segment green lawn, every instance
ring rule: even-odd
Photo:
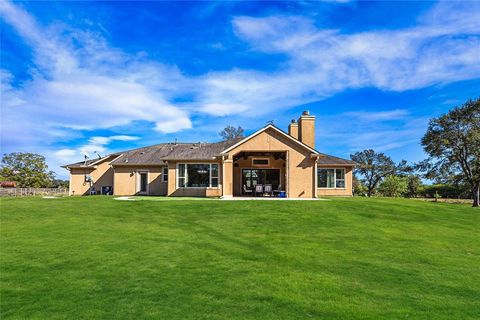
[[[107,318],[114,319],[316,319],[479,319],[480,313],[480,211],[467,205],[443,204],[401,199],[334,198],[328,201],[115,201],[111,197],[92,197],[52,199],[31,198],[1,199],[1,319],[79,319]]]

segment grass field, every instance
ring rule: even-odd
[[[85,197],[54,199],[28,198],[1,199],[1,257],[1,319],[91,319],[95,318],[112,319],[319,319],[479,319],[480,312],[480,211],[469,206],[398,199],[339,198],[328,201],[117,201],[107,197]]]

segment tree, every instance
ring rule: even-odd
[[[52,186],[55,174],[51,171],[49,171],[45,161],[45,157],[41,155],[32,153],[28,153],[14,152],[15,153],[5,154],[2,158],[2,163],[0,173],[1,179],[17,182],[17,187],[48,187]]]
[[[228,125],[230,126],[225,127],[219,134],[222,138],[225,141],[232,140],[240,137],[244,137],[244,130],[243,128],[239,126],[236,128],[232,126]]]
[[[377,153],[371,149],[367,149],[369,150],[364,150],[351,155],[351,159],[356,162],[359,166],[354,170],[363,177],[362,181],[365,185],[367,189],[367,196],[370,197],[374,191],[378,183],[385,177],[394,173],[396,168],[395,164],[390,157],[387,156],[383,153]]]
[[[408,182],[406,177],[402,177],[394,175],[390,175],[384,179],[381,183],[379,187],[379,192],[387,197],[400,197],[404,195],[407,191],[408,187]]]
[[[415,170],[415,165],[410,165],[406,160],[402,160],[396,165],[395,169],[395,173],[397,176],[406,177],[412,174]]]
[[[367,193],[367,189],[363,183],[359,180],[355,174],[354,173],[352,183],[353,191],[354,195],[361,196],[365,196]]]
[[[480,98],[467,101],[464,105],[455,108],[437,118],[431,118],[427,131],[421,141],[425,151],[430,157],[422,162],[421,166],[426,173],[427,178],[450,183],[454,181],[458,183],[464,181],[470,186],[474,207],[480,207]]]
[[[405,195],[408,197],[416,197],[419,193],[422,183],[421,179],[418,175],[412,174],[411,174],[406,177],[407,181],[407,190]]]

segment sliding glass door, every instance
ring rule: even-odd
[[[249,190],[253,190],[257,184],[271,184],[273,189],[274,190],[278,190],[280,183],[280,169],[242,169],[242,183],[245,188]],[[242,186],[242,190],[244,189]]]

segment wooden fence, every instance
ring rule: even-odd
[[[5,197],[30,196],[63,196],[68,195],[69,188],[0,188],[0,196]]]

